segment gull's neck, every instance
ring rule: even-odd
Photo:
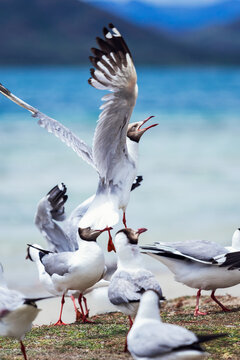
[[[122,247],[119,249],[117,249],[118,263],[117,262],[118,268],[119,269],[124,269],[128,268],[129,269],[133,269],[142,268],[142,259],[140,251],[138,245],[129,245]]]
[[[134,162],[136,165],[138,161],[139,146],[139,143],[136,142],[131,140],[127,137],[127,147],[128,153],[131,158]]]
[[[235,250],[240,251],[240,231],[238,230],[236,230],[233,235],[232,240],[232,248]]]
[[[137,321],[141,319],[150,319],[162,321],[161,320],[159,308],[159,298],[157,294],[153,291],[152,290],[148,290],[142,295],[137,315],[135,321]]]

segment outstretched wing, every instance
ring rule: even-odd
[[[126,141],[127,129],[129,122],[137,97],[138,90],[137,85],[137,77],[131,54],[124,40],[119,32],[113,24],[109,24],[111,31],[106,28],[103,29],[104,39],[97,38],[97,42],[100,49],[92,48],[94,56],[90,56],[90,59],[95,68],[90,70],[92,77],[88,80],[92,86],[98,89],[111,91],[112,93],[104,96],[102,100],[106,102],[99,108],[102,109],[94,135],[93,146],[93,159],[101,177],[106,179],[111,180],[112,170],[116,164],[116,158],[119,162],[127,153]]]
[[[9,99],[32,113],[32,116],[38,118],[38,124],[49,132],[52,133],[68,146],[72,148],[80,157],[95,168],[92,157],[92,150],[85,142],[81,140],[73,133],[66,127],[56,120],[53,119],[42,113],[37,109],[33,107],[14,95],[0,83],[0,92]]]
[[[141,246],[141,252],[153,256],[161,262],[161,257],[166,257],[180,260],[185,261],[191,261],[211,265],[213,261],[213,257],[227,252],[227,250],[219,244],[207,241],[200,241],[194,241],[179,243],[165,243],[155,242],[154,244]]]

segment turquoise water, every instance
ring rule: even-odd
[[[164,68],[139,68],[138,69],[139,96],[132,120],[137,121],[154,114],[159,125],[146,133],[140,144],[140,155],[139,172],[144,178],[143,185],[132,194],[127,213],[128,225],[132,227],[146,227],[150,230],[142,236],[142,242],[151,242],[156,240],[171,241],[198,238],[217,241],[223,244],[229,243],[234,229],[240,225],[240,69]],[[0,260],[4,265],[8,279],[13,284],[18,284],[21,275],[24,283],[29,284],[35,280],[36,274],[33,264],[25,260],[26,242],[46,244],[32,222],[38,201],[54,185],[62,181],[68,186],[69,201],[66,207],[67,213],[96,190],[97,177],[94,171],[86,164],[69,148],[36,124],[36,120],[23,110],[0,95]],[[0,68],[0,81],[17,95],[43,112],[62,122],[90,144],[99,111],[100,99],[105,94],[89,86],[87,82],[89,72],[87,67],[77,68],[6,68]]]

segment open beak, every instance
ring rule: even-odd
[[[145,131],[149,129],[158,125],[158,123],[153,124],[145,128],[142,128],[143,125],[152,118],[155,116],[151,116],[149,117],[143,121],[141,125],[139,126],[138,131]]]
[[[135,232],[138,234],[140,234],[147,231],[149,229],[144,228],[140,228]]]

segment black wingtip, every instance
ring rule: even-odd
[[[105,26],[103,29],[103,35],[106,36],[106,35],[109,31]]]
[[[221,333],[219,334],[207,334],[197,335],[198,338],[198,342],[201,343],[202,343],[214,340],[218,338],[225,337],[229,335],[226,333]]]
[[[11,94],[11,92],[0,83],[0,91],[6,95],[10,96]]]

